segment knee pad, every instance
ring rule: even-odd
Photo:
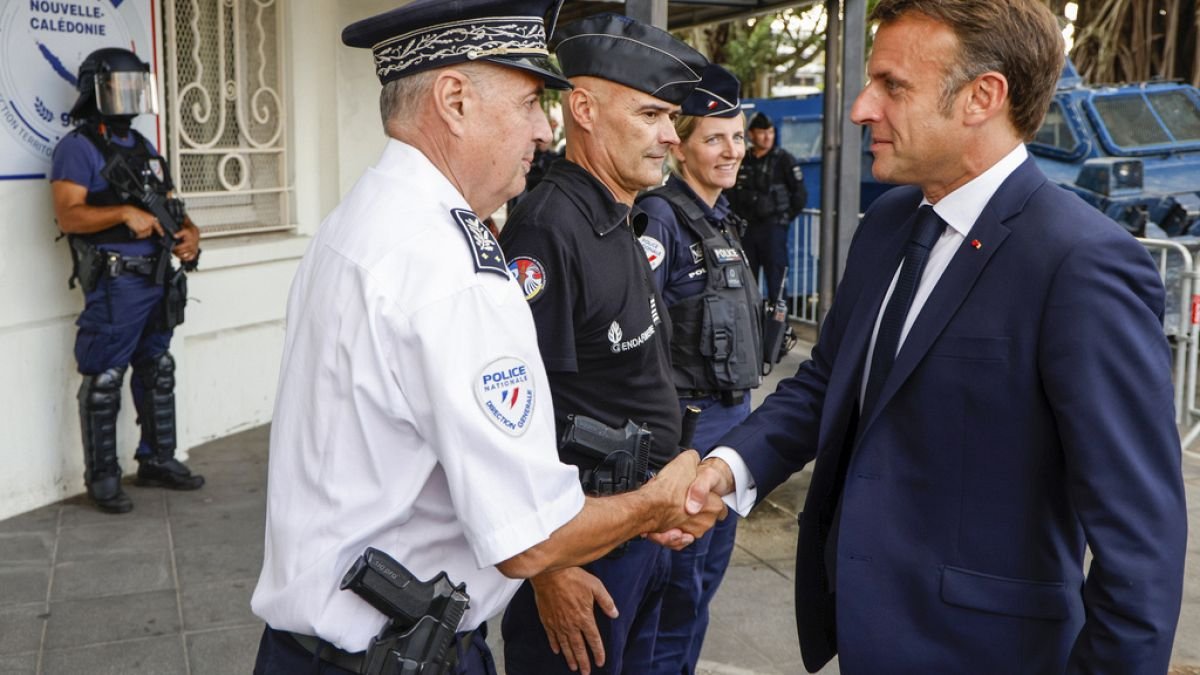
[[[163,457],[172,457],[176,446],[175,427],[175,402],[174,395],[175,381],[174,376],[175,362],[169,351],[134,364],[134,376],[138,378],[144,390],[138,413],[138,421],[148,433],[149,439],[156,455]]]
[[[116,470],[116,421],[120,406],[121,392],[125,368],[110,368],[97,374],[84,376],[77,396],[79,404],[81,431],[87,471],[85,478],[98,471]]]

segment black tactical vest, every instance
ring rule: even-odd
[[[111,142],[101,130],[97,121],[91,119],[77,127],[77,132],[86,138],[99,150],[107,165],[118,154],[134,171],[143,177],[153,190],[165,196],[172,189],[165,159],[150,149],[148,142],[139,132],[131,128],[130,132],[134,138],[134,144],[128,148]],[[134,235],[130,229],[123,223],[101,231],[84,235],[70,235],[82,239],[92,245],[133,241]],[[123,198],[111,185],[105,190],[87,193],[86,203],[91,206],[109,206],[136,203]],[[155,174],[151,165],[152,160],[158,161],[162,171],[161,181]]]
[[[711,392],[744,390],[758,386],[761,380],[762,348],[761,332],[762,300],[759,289],[748,266],[737,234],[732,227],[722,227],[723,233],[712,226],[693,197],[669,184],[646,193],[665,199],[670,203],[679,223],[692,232],[701,242],[707,275],[707,284],[703,293],[681,300],[668,308],[674,330],[671,346],[671,353],[674,382],[677,389]]]

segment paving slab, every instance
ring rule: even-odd
[[[152,552],[126,552],[108,553],[84,560],[62,562],[55,565],[51,600],[66,600],[137,593],[173,589],[175,584],[171,568],[171,555],[168,549]]]
[[[222,543],[176,549],[175,555],[180,584],[186,588],[196,585],[218,582],[231,579],[257,578],[262,566],[263,544],[260,537],[255,543],[249,545],[238,543]]]
[[[186,634],[188,661],[190,667],[190,675],[225,675],[235,673],[248,673],[252,671],[263,626],[260,623],[252,626],[246,626],[195,633]]]
[[[180,599],[185,630],[190,631],[208,630],[255,624],[261,626],[261,621],[251,611],[249,601],[258,577],[253,576],[240,579],[186,585],[182,590]]]
[[[185,661],[182,636],[176,635],[103,644],[64,650],[46,650],[43,659],[43,675],[130,675],[135,674],[158,675],[187,675],[187,665]],[[230,672],[249,672],[248,668],[243,671]]]
[[[9,656],[32,652],[36,654],[40,646],[47,615],[45,602],[31,604],[0,607],[0,656]]]
[[[49,530],[34,532],[0,532],[0,564],[23,563],[49,563],[52,559],[55,540],[55,533]]]
[[[25,654],[9,655],[0,655],[0,675],[36,675],[37,671],[37,662],[38,656],[37,651]]]
[[[108,521],[96,524],[62,527],[58,534],[57,562],[72,562],[90,560],[116,554],[139,554],[169,551],[166,519],[142,519],[134,523],[122,521]]]
[[[45,602],[49,585],[51,568],[48,562],[36,564],[17,563],[13,564],[0,564],[0,607],[32,603]]]
[[[0,533],[45,532],[53,532],[57,529],[59,514],[62,507],[58,504],[53,504],[0,521]]]
[[[67,649],[89,645],[168,635],[178,635],[180,631],[179,608],[175,589],[51,602],[44,647],[49,650]]]

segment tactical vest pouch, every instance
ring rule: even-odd
[[[70,286],[74,288],[74,281],[78,280],[80,286],[85,294],[90,293],[95,289],[104,273],[104,256],[100,250],[80,237],[70,236],[69,241],[73,265],[73,273]]]
[[[700,347],[701,354],[708,363],[717,388],[722,389],[737,386],[735,366],[737,360],[735,355],[738,348],[737,339],[737,318],[734,313],[735,305],[716,296],[707,296],[705,300],[701,331],[702,340]]]
[[[154,327],[161,332],[171,330],[183,323],[185,319],[185,309],[187,302],[187,275],[182,269],[176,269],[168,279],[161,303],[158,322]]]

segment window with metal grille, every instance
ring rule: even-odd
[[[286,147],[286,126],[282,48],[282,3],[275,0],[164,0],[168,157],[178,192],[187,204],[190,215],[206,237],[291,229],[288,206],[290,189]]]

